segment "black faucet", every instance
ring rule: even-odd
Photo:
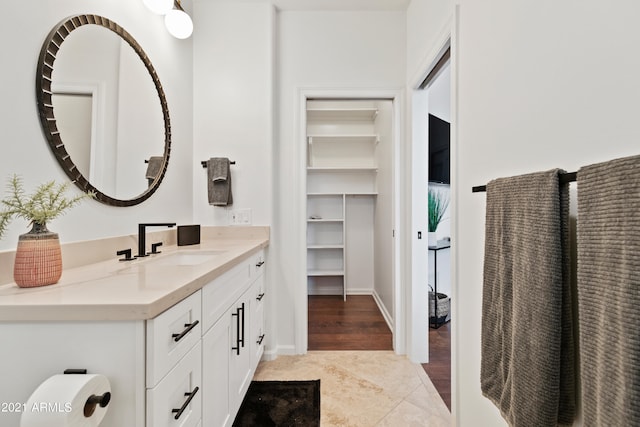
[[[135,258],[145,257],[147,256],[146,251],[146,227],[154,226],[160,227],[164,226],[169,228],[174,227],[177,223],[142,223],[138,225],[138,253]]]

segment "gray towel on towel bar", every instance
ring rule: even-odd
[[[208,201],[210,205],[219,206],[227,206],[233,203],[231,183],[231,177],[230,162],[228,158],[210,158],[207,162]]]
[[[578,221],[577,225],[578,263],[578,294],[579,312],[581,383],[585,426],[640,426],[640,156],[634,156],[583,167],[577,172],[578,194]]]
[[[158,176],[162,169],[164,158],[163,156],[151,156],[148,161],[148,165],[146,170],[145,177],[150,180],[154,180]]]
[[[568,210],[569,204],[568,185],[559,185],[559,169],[549,171],[493,180],[487,184],[487,195],[481,337],[481,392],[496,405],[510,426],[530,426],[541,427],[571,424],[575,414],[575,380],[568,238]]]

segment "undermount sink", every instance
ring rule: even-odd
[[[169,266],[192,266],[201,264],[212,260],[216,257],[226,252],[224,251],[208,250],[210,251],[192,251],[176,252],[150,260],[146,264],[162,265]]]

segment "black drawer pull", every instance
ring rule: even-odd
[[[242,337],[240,340],[240,342],[243,348],[244,348],[245,344],[245,303],[242,303],[240,311],[241,309],[242,313]]]
[[[259,261],[256,265],[256,267],[260,267],[266,262],[262,261]]]
[[[241,342],[240,335],[240,308],[237,308],[235,313],[231,313],[233,314],[231,315],[236,317],[236,346],[230,349],[235,350],[237,355],[240,355],[240,346]]]
[[[199,389],[200,388],[196,386],[193,391],[189,393],[185,393],[185,396],[189,397],[187,399],[184,403],[181,408],[177,409],[172,409],[172,413],[176,413],[175,418],[173,419],[178,420],[182,414],[186,409],[190,403],[194,396],[195,396]]]
[[[172,334],[172,338],[173,337],[175,342],[179,341],[187,334],[197,325],[200,323],[197,319],[195,322],[189,324],[189,323],[185,324],[186,329],[181,332],[182,333],[176,334]]]
[[[256,298],[257,301],[261,301],[265,295],[265,293],[260,293]]]
[[[255,342],[259,345],[261,345],[264,339],[265,335],[266,334],[261,334],[263,335],[260,335],[257,341]]]

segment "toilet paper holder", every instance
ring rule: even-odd
[[[89,397],[85,403],[83,411],[85,417],[89,417],[93,415],[97,406],[99,406],[102,408],[106,407],[110,401],[111,397],[111,392],[106,392],[101,395],[97,395],[93,394]],[[71,368],[64,370],[64,374],[76,375],[79,374],[87,374],[87,369],[81,369]]]
[[[83,412],[85,417],[91,417],[95,411],[97,405],[102,408],[106,407],[110,401],[111,397],[111,392],[106,392],[99,396],[95,395],[91,395],[87,400],[84,406]]]

